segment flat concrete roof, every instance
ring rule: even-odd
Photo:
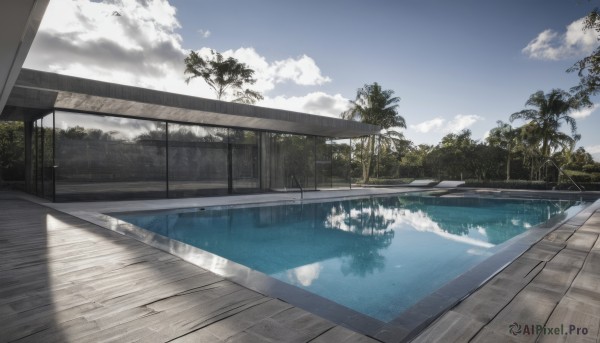
[[[69,76],[28,69],[22,69],[5,107],[0,115],[0,120],[29,120],[55,109],[61,109],[169,121],[233,127],[343,138],[357,137],[380,132],[380,127],[342,119],[313,115],[302,113],[202,98]]]

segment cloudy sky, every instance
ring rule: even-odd
[[[258,105],[312,113],[317,115],[338,116],[355,96],[357,88],[367,83],[378,82],[385,88],[394,90],[401,99],[399,110],[409,126],[403,133],[415,143],[437,144],[444,134],[470,128],[475,139],[482,139],[498,120],[508,121],[509,114],[523,109],[528,96],[538,90],[549,91],[554,88],[568,89],[578,83],[577,75],[565,73],[566,69],[597,46],[597,38],[593,32],[581,32],[582,19],[597,3],[584,0],[515,0],[493,1],[469,0],[405,0],[401,1],[313,0],[293,1],[253,0],[51,0],[24,67],[192,95],[213,98],[213,94],[201,80],[185,83],[183,60],[190,50],[205,52],[214,49],[248,64],[255,70],[258,81],[254,87],[266,97]],[[600,162],[600,110],[595,106],[575,113],[582,136],[581,144]]]

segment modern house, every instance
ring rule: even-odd
[[[0,69],[5,82],[0,97],[0,120],[24,121],[26,142],[26,187],[30,192],[54,201],[167,198],[277,191],[301,188],[308,190],[350,186],[349,168],[351,138],[377,133],[380,127],[346,120],[207,99],[26,69],[21,68],[48,1],[22,1],[22,21],[27,23],[21,32],[11,33],[15,45],[2,44],[2,61],[13,61]]]

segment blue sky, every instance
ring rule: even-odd
[[[482,139],[498,120],[508,121],[509,114],[523,109],[528,96],[538,90],[549,91],[553,88],[568,89],[578,83],[576,75],[564,72],[573,63],[590,52],[598,44],[594,33],[581,33],[580,20],[598,3],[579,0],[559,0],[495,1],[473,0],[447,1],[438,0],[378,1],[330,0],[326,1],[224,0],[130,0],[91,1],[52,0],[26,62],[25,67],[206,97],[215,97],[201,81],[184,84],[182,57],[191,49],[205,53],[211,48],[240,59],[257,71],[257,87],[266,97],[259,105],[332,116],[338,115],[355,95],[356,89],[367,83],[378,82],[385,88],[394,90],[401,99],[399,110],[409,126],[403,133],[415,143],[437,144],[445,134],[469,127],[475,139]],[[600,161],[600,110],[593,109],[575,113],[582,136],[580,143]],[[117,10],[122,16],[112,16]]]

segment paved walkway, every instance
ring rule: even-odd
[[[3,198],[0,203],[0,342],[93,342],[112,341],[175,342],[374,342],[369,338],[361,335],[276,299],[264,296],[166,253],[129,238],[52,209],[24,200]]]
[[[441,317],[417,337],[413,342],[600,342],[600,239],[600,210],[596,206],[576,216],[546,236],[482,287]]]

